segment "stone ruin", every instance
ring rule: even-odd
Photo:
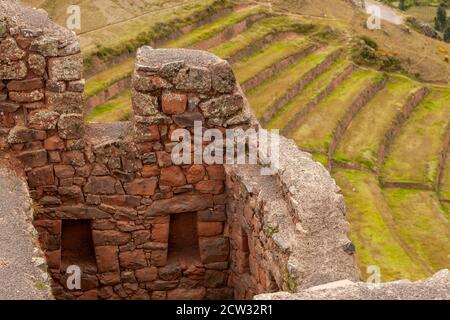
[[[347,237],[348,225],[345,219],[345,205],[339,189],[324,167],[313,161],[310,155],[299,150],[292,141],[279,137],[281,158],[277,170],[271,175],[261,175],[259,170],[267,164],[232,165],[212,164],[174,165],[170,154],[176,143],[170,136],[178,128],[193,130],[194,121],[200,121],[205,129],[251,128],[260,129],[228,63],[207,52],[179,49],[154,49],[145,46],[139,50],[132,82],[133,115],[130,122],[102,123],[84,123],[83,118],[83,69],[79,43],[74,34],[49,21],[44,11],[25,8],[16,2],[0,0],[0,143],[2,158],[7,158],[17,172],[25,177],[34,206],[34,225],[38,232],[40,245],[45,253],[53,294],[56,299],[251,299],[257,294],[284,291],[292,292],[344,279],[355,281],[361,279],[354,260],[354,247]],[[68,265],[77,265],[82,269],[81,290],[67,289]]]

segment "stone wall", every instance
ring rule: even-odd
[[[132,121],[106,124],[85,124],[83,120],[83,94],[84,84],[79,43],[72,33],[49,22],[45,12],[23,8],[14,1],[0,1],[0,107],[2,114],[0,129],[2,156],[19,159],[26,176],[30,193],[35,203],[34,221],[53,281],[53,291],[56,299],[251,299],[254,294],[284,290],[292,291],[340,279],[358,279],[358,273],[353,257],[353,246],[347,238],[343,199],[327,171],[295,146],[292,141],[281,139],[282,157],[280,167],[270,176],[260,175],[261,165],[228,166],[200,163],[176,165],[172,162],[172,150],[178,142],[171,139],[173,131],[181,128],[189,130],[193,145],[194,121],[201,122],[203,129],[216,129],[220,134],[229,128],[259,128],[228,63],[204,51],[142,48],[138,51],[135,72],[132,79],[133,105]],[[69,265],[78,265],[82,271],[81,290],[67,289]]]

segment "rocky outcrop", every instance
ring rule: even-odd
[[[314,287],[301,291],[297,293],[279,292],[271,294],[262,294],[255,297],[256,300],[450,300],[450,271],[445,269],[438,272],[425,281],[411,282],[407,280],[403,280],[378,284],[370,284],[345,280]]]

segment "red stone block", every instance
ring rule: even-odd
[[[160,184],[162,185],[175,186],[173,187],[185,185],[186,183],[186,179],[180,167],[176,166],[170,166],[172,167],[163,168],[161,169]]]
[[[92,234],[93,238],[94,245],[98,246],[109,245],[123,245],[129,242],[131,238],[130,234],[114,230],[93,230]]]
[[[108,273],[103,273],[98,275],[99,280],[102,285],[115,285],[121,283],[121,281],[120,272],[106,272]]]
[[[36,167],[43,166],[47,164],[47,154],[46,150],[42,149],[41,150],[27,151],[20,153],[18,157],[21,160],[25,167],[27,167],[31,168]]]
[[[229,252],[229,241],[227,238],[219,236],[220,237],[201,237],[199,240],[199,244],[200,254],[202,262],[206,264],[206,263],[219,262],[227,261]]]
[[[183,94],[169,92],[167,93],[163,93],[162,96],[162,108],[163,112],[170,114],[182,113],[186,110],[187,102],[187,95]]]
[[[70,178],[74,176],[75,172],[75,170],[72,166],[68,165],[55,165],[54,168],[56,177],[61,178]]]
[[[50,166],[46,166],[38,168],[32,170],[27,173],[29,186],[32,188],[41,186],[52,185],[55,183],[55,180],[53,172],[53,165],[48,165]]]
[[[166,265],[167,261],[167,250],[155,250],[151,252],[151,264],[155,266],[162,266]]]
[[[203,166],[201,165],[192,165],[188,170],[186,176],[187,182],[190,183],[196,183],[202,180],[204,180],[203,179],[205,175],[205,170]]]
[[[98,271],[101,273],[118,271],[119,269],[118,252],[118,248],[115,246],[96,246],[95,249]]]
[[[154,164],[152,165],[144,165],[141,171],[141,173],[142,177],[147,178],[155,176],[157,176],[160,174],[160,170],[158,166],[159,165]]]
[[[146,268],[139,269],[135,271],[135,275],[138,282],[148,282],[153,281],[157,279],[157,268],[155,267],[144,267]]]
[[[55,135],[48,138],[44,141],[44,148],[48,150],[59,150],[64,148],[64,141],[57,135]]]
[[[96,194],[114,194],[116,193],[115,186],[116,179],[112,177],[108,176],[93,176],[91,177],[90,177],[87,183],[84,187],[84,191],[85,193]]]
[[[13,91],[31,91],[37,89],[43,88],[43,80],[39,78],[34,78],[32,79],[20,80],[15,80],[8,82],[7,86],[8,90]]]
[[[195,184],[195,189],[202,193],[219,194],[220,194],[224,192],[224,185],[223,181],[219,180],[204,180]]]
[[[121,252],[119,255],[120,265],[122,268],[133,269],[139,269],[147,266],[147,262],[145,256],[145,254],[143,250],[135,250],[131,251]]]
[[[214,236],[222,234],[223,230],[223,226],[222,222],[206,222],[198,221],[197,224],[197,230],[198,236]]]
[[[206,171],[207,169],[208,175],[210,180],[225,180],[226,176],[225,175],[225,171],[223,165],[208,165],[210,166],[206,166]]]
[[[146,179],[136,179],[130,183],[126,183],[124,184],[124,188],[127,194],[134,195],[154,195],[157,184],[157,179],[155,178],[148,178]]]
[[[151,240],[157,242],[167,242],[169,237],[169,223],[164,223],[166,224],[152,224],[151,236]]]

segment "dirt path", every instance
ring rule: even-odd
[[[399,14],[398,16],[397,12],[388,6],[375,1],[371,1],[365,0],[366,6],[366,12],[370,14],[372,13],[371,9],[369,8],[372,6],[376,6],[380,8],[380,18],[383,20],[390,22],[394,24],[399,25],[403,24],[403,19]]]
[[[6,167],[4,163],[0,162],[0,188],[1,192],[0,199],[0,300],[35,300],[48,299],[51,297],[47,283],[48,275],[40,269],[45,267],[45,260],[37,255],[38,251],[32,244],[33,238],[32,233],[34,229],[31,222],[31,215],[30,198],[25,183]]]

